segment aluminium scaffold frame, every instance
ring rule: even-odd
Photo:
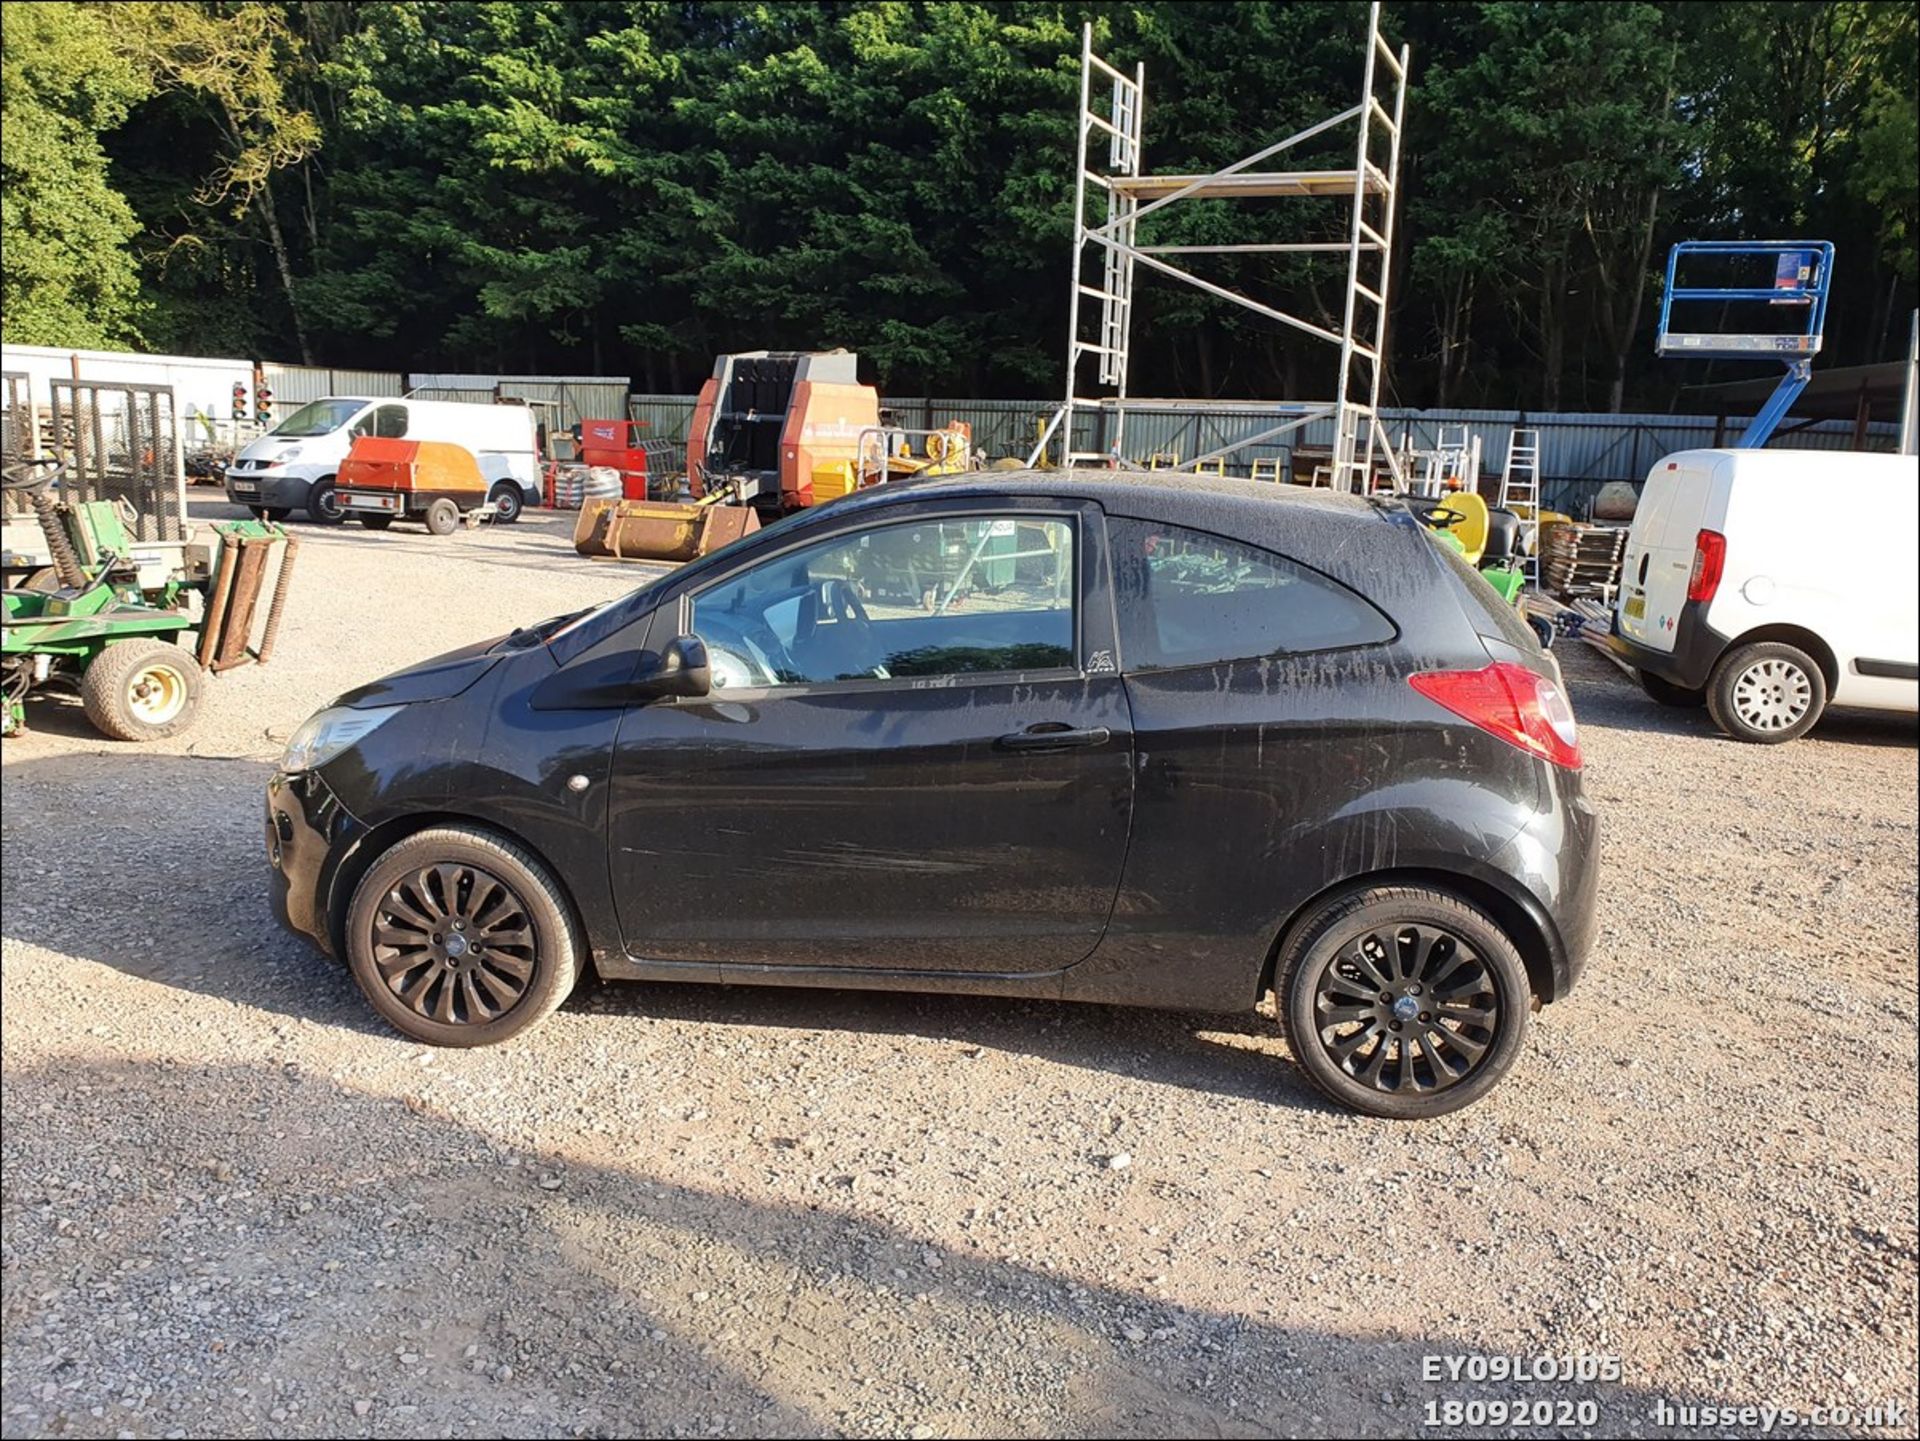
[[[1335,437],[1330,475],[1335,490],[1368,490],[1376,453],[1397,485],[1405,478],[1379,421],[1400,145],[1410,53],[1404,44],[1396,54],[1380,34],[1380,3],[1369,5],[1361,97],[1358,104],[1206,175],[1143,175],[1144,64],[1130,77],[1093,53],[1091,24],[1083,26],[1065,398],[1039,436],[1027,463],[1038,464],[1057,431],[1064,465],[1123,460],[1127,411],[1233,406],[1267,411],[1284,420],[1189,461],[1193,469],[1332,415]],[[1130,397],[1128,383],[1136,264],[1166,275],[1337,348],[1338,368],[1333,400],[1325,402],[1224,402]],[[1139,220],[1182,200],[1313,196],[1352,200],[1345,241],[1201,245],[1141,245],[1137,238]],[[1344,252],[1348,258],[1342,324],[1332,330],[1194,274],[1162,256],[1201,254],[1270,254]],[[1351,121],[1358,121],[1355,160],[1351,169],[1272,171],[1252,167]],[[1075,416],[1084,413],[1111,415],[1109,450],[1073,450]],[[1089,166],[1089,143],[1097,130],[1110,140],[1105,174]],[[1089,245],[1101,250],[1100,286],[1085,283],[1085,257]],[[1113,391],[1101,396],[1082,394],[1082,361],[1095,359],[1094,385]],[[1084,336],[1082,301],[1098,301],[1097,340]],[[1112,84],[1104,115],[1091,107],[1096,74]],[[1104,219],[1088,224],[1088,189],[1105,194]],[[1391,76],[1391,113],[1375,91],[1381,68]],[[1388,138],[1386,167],[1372,159],[1369,147],[1380,133]]]

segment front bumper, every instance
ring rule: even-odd
[[[334,952],[328,904],[341,862],[351,852],[366,828],[344,807],[316,772],[274,773],[266,789],[266,844],[270,869],[270,901],[277,919],[287,929],[310,940],[331,956]]]
[[[291,475],[229,469],[224,476],[227,499],[234,504],[249,507],[296,509],[306,505],[309,483],[305,480]]]

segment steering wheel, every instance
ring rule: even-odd
[[[845,578],[833,577],[812,582],[808,594],[801,604],[796,622],[794,650],[800,652],[812,648],[821,641],[820,627],[823,620],[831,623],[834,633],[832,648],[838,661],[867,661],[874,653],[870,618],[852,583]],[[885,677],[885,667],[876,662],[865,668],[867,674]]]
[[[1466,513],[1437,507],[1426,512],[1421,521],[1429,527],[1438,530],[1447,530],[1467,519]]]
[[[0,487],[9,490],[28,490],[41,488],[54,482],[65,468],[65,462],[51,456],[20,461],[6,466],[0,477]],[[53,472],[48,474],[35,474],[36,469],[41,467],[54,467]]]

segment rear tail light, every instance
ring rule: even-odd
[[[1555,683],[1514,662],[1495,662],[1480,670],[1422,672],[1410,677],[1410,685],[1429,699],[1502,740],[1567,769],[1579,769],[1582,763],[1575,720],[1567,699]]]
[[[1710,602],[1714,597],[1723,574],[1726,545],[1724,534],[1702,529],[1697,535],[1695,552],[1687,590],[1687,601],[1692,602]]]

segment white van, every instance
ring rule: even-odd
[[[1920,708],[1920,466],[1912,456],[1849,452],[1720,449],[1682,452],[1658,461],[1649,476],[1632,521],[1610,646],[1637,671],[1648,694],[1665,705],[1706,705],[1721,730],[1738,739],[1766,743],[1791,741],[1813,727],[1828,704],[1913,713]]]
[[[346,517],[333,483],[354,439],[363,435],[454,443],[473,451],[488,482],[496,522],[509,523],[541,496],[537,423],[532,407],[390,398],[327,397],[299,407],[267,433],[242,449],[224,474],[228,499],[276,521],[301,508],[316,522],[339,525]]]

